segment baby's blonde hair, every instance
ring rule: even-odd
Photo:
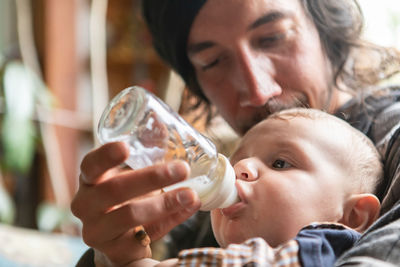
[[[322,111],[314,109],[298,108],[294,108],[281,111],[273,114],[267,118],[267,120],[271,119],[291,120],[289,119],[300,118],[311,119],[316,121],[320,120],[325,123],[327,127],[332,126],[332,132],[334,132],[341,135],[336,138],[343,138],[343,134],[348,135],[349,138],[345,138],[344,142],[343,153],[339,159],[343,166],[348,168],[350,186],[352,193],[372,193],[376,194],[377,189],[383,178],[383,168],[381,158],[377,150],[372,142],[369,138],[346,122],[334,116]]]

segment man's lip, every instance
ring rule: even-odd
[[[272,114],[280,111],[286,109],[297,107],[310,107],[309,101],[307,96],[303,94],[295,94],[291,99],[287,100],[283,100],[282,97],[273,97],[268,100],[267,103],[262,106],[255,109],[255,111],[253,107],[253,114],[249,117],[243,118],[236,121],[242,121],[241,126],[239,123],[238,132],[243,135],[253,126],[259,122],[263,120]]]

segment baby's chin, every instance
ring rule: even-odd
[[[252,231],[252,229],[244,229],[244,227],[240,228],[241,230],[237,228],[233,229],[228,227],[226,228],[219,228],[218,231],[214,228],[214,235],[216,240],[220,246],[220,247],[225,248],[231,244],[239,244],[243,243],[249,239],[258,237],[263,239],[267,242],[270,247],[276,247],[286,242],[291,239],[287,237],[274,235],[273,233],[257,233]]]
[[[250,237],[246,238],[234,238],[230,237],[226,238],[220,238],[216,237],[216,239],[221,248],[225,248],[231,244],[240,244],[244,242],[249,239],[250,239]]]
[[[222,215],[221,210],[212,210],[211,213],[211,218],[212,226],[215,238],[218,243],[221,247],[226,247],[232,243],[239,244],[254,236],[252,229],[249,229],[246,224],[243,225],[243,220],[233,220],[229,219]]]
[[[247,233],[223,233],[225,234],[220,233],[218,234],[214,234],[216,239],[216,240],[221,247],[224,248],[231,244],[240,244],[253,237],[255,237],[254,235],[250,235]]]
[[[269,246],[273,248],[277,247],[282,244],[283,244],[289,240],[281,240],[277,242],[275,242],[271,240],[269,240],[260,236],[245,236],[247,237],[242,236],[242,237],[237,236],[235,237],[220,238],[216,237],[216,239],[217,241],[220,246],[220,247],[225,248],[230,245],[233,244],[241,244],[248,240],[252,238],[260,237],[264,239],[268,244]]]

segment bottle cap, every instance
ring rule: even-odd
[[[237,190],[235,185],[236,179],[234,170],[228,159],[222,154],[218,154],[218,165],[214,174],[214,177],[210,177],[211,183],[209,192],[201,196],[199,196],[202,203],[200,210],[206,211],[218,208],[224,208],[229,206],[233,204],[238,201],[238,195]]]
[[[239,201],[237,190],[235,185],[236,179],[234,170],[229,161],[224,155],[218,153],[218,160],[216,170],[212,173],[212,177],[208,177],[204,175],[197,176],[189,179],[163,188],[165,192],[184,187],[188,187],[195,191],[198,195],[202,204],[199,210],[206,211],[218,208],[225,208]]]

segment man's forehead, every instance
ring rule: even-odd
[[[235,30],[228,23],[232,17],[241,22],[238,26],[243,27],[247,31],[253,30],[261,26],[275,22],[285,18],[293,18],[300,14],[304,14],[301,9],[301,3],[297,0],[271,0],[267,1],[263,0],[236,0],[232,1],[222,0],[212,0],[206,2],[195,18],[191,28],[191,32],[190,37],[196,39],[197,37],[198,30],[200,30],[204,33],[211,31],[219,32],[220,35],[224,32],[220,32],[221,27],[230,31]],[[204,27],[198,27],[202,25],[207,25],[206,27],[209,31],[203,31]],[[213,27],[207,27],[213,25]]]

